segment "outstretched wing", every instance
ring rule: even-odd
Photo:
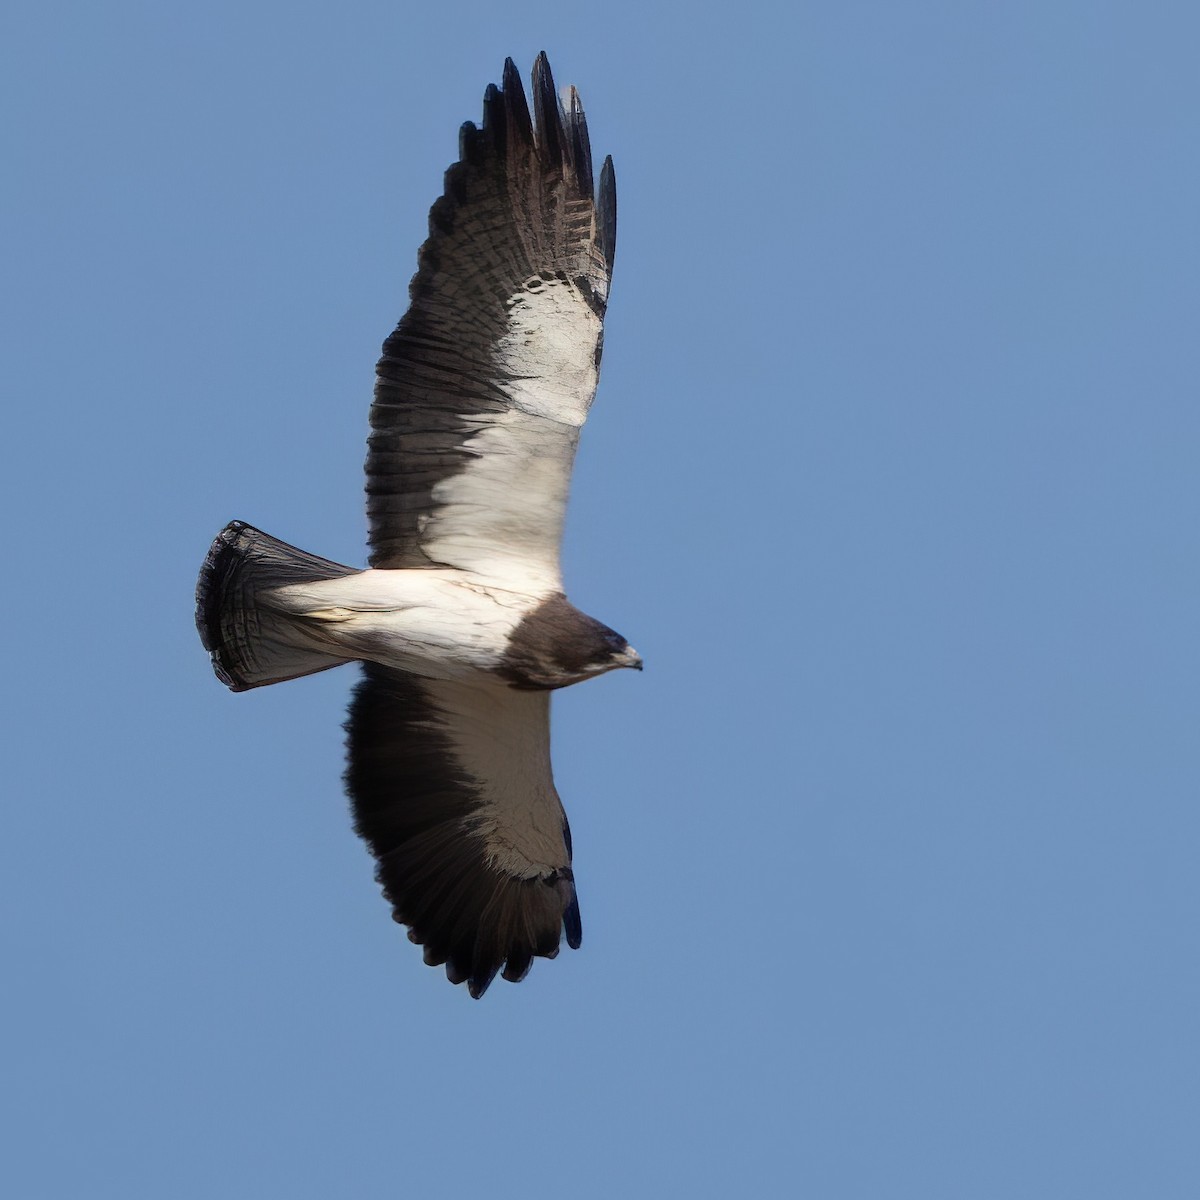
[[[481,128],[465,123],[460,134],[460,161],[446,172],[444,194],[430,210],[430,233],[410,287],[411,307],[385,343],[378,367],[366,469],[372,567],[451,566],[514,582],[527,592],[559,588],[559,551],[574,450],[596,388],[615,245],[616,203],[612,160],[606,159],[595,191],[587,126],[577,92],[571,87],[563,107],[543,53],[533,69],[534,121],[512,59],[506,61],[502,90],[487,88]]]
[[[368,663],[351,703],[347,726],[349,762],[346,779],[358,830],[378,860],[377,877],[398,921],[410,927],[409,939],[424,946],[425,963],[444,966],[451,983],[466,982],[473,997],[481,996],[499,970],[514,983],[525,976],[534,956],[555,957],[563,928],[572,949],[581,943],[581,923],[572,872],[569,827],[552,780],[549,749],[549,692],[515,690],[501,683],[464,684],[431,680]]]

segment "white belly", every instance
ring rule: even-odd
[[[364,659],[434,678],[459,679],[496,667],[503,657],[511,631],[541,598],[486,585],[470,574],[454,570],[368,570],[355,575],[280,588],[260,595],[259,601],[295,617],[298,635],[309,645],[334,646],[348,657]]]

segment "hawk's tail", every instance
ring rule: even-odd
[[[351,661],[316,647],[300,633],[294,620],[280,608],[271,606],[269,590],[357,573],[353,569],[307,553],[237,520],[226,526],[212,543],[200,574],[196,595],[196,622],[204,647],[209,651],[216,676],[236,692],[321,671]]]

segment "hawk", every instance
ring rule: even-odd
[[[197,588],[197,626],[217,677],[235,692],[272,684],[356,661],[364,667],[348,711],[346,783],[356,827],[378,862],[377,878],[395,916],[432,964],[480,998],[498,972],[514,983],[526,975],[535,956],[554,958],[562,937],[575,949],[582,935],[568,823],[553,782],[550,757],[550,692],[617,668],[641,669],[641,659],[621,635],[571,605],[562,591],[560,546],[575,447],[596,390],[615,247],[616,197],[611,158],[594,181],[586,120],[575,88],[558,95],[544,53],[532,73],[532,114],[512,59],[505,63],[502,86],[485,90],[482,123],[461,128],[459,161],[448,169],[410,287],[410,307],[383,347],[370,414],[366,483],[370,554],[368,570],[358,570],[304,552],[237,520],[220,532],[206,557]]]

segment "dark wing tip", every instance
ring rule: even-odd
[[[521,982],[526,976],[531,968],[534,955],[532,948],[528,947],[522,947],[510,953],[506,961],[502,976],[506,981],[514,983]]]
[[[607,156],[602,166],[597,204],[597,219],[600,243],[603,251],[608,271],[611,277],[615,256],[617,212],[615,173],[611,156]]]
[[[482,998],[496,975],[498,965],[488,967],[488,969],[470,977],[466,980],[470,996],[477,1000]]]
[[[498,156],[503,156],[507,141],[506,135],[507,125],[505,114],[505,102],[503,94],[494,84],[489,84],[485,91],[482,124],[483,137]]]
[[[501,95],[504,103],[507,129],[510,134],[515,134],[526,146],[534,145],[534,133],[529,109],[520,75],[512,59],[507,58],[503,72]]]
[[[564,927],[568,946],[572,949],[579,949],[582,941],[582,930],[580,910],[577,896],[573,892],[570,901],[564,913]]]
[[[496,892],[487,908],[489,920],[480,924],[473,937],[463,939],[447,956],[446,975],[454,983],[466,981],[471,996],[479,1000],[498,974],[508,982],[519,983],[528,975],[535,958],[553,959],[558,956],[564,930],[569,947],[578,949],[580,942],[579,909],[570,868],[542,877],[518,880],[509,877]]]
[[[481,130],[471,121],[466,121],[460,126],[459,139],[459,158],[461,162],[474,165],[484,160],[489,137],[489,132],[486,127],[486,97],[485,99],[485,128]]]
[[[594,192],[590,142],[586,118],[577,89],[572,85],[569,90],[569,104],[564,119],[567,134],[570,164],[577,176],[580,198],[593,200]]]
[[[616,198],[611,159],[606,159],[596,194],[587,121],[578,91],[569,87],[565,106],[557,91],[545,51],[538,54],[532,73],[532,113],[519,72],[511,56],[505,60],[501,88],[489,83],[484,92],[482,118],[479,125],[467,120],[459,130],[459,160],[446,171],[443,196],[434,203],[430,215],[430,240],[422,247],[418,275],[410,292],[415,299],[420,275],[434,272],[438,261],[437,238],[454,233],[457,210],[471,201],[471,179],[488,174],[494,165],[516,182],[517,190],[530,188],[530,181],[540,178],[552,194],[553,171],[575,199],[590,201],[595,205],[597,238],[610,274],[615,250]]]
[[[569,154],[564,126],[564,113],[555,86],[548,59],[544,51],[539,54],[534,66],[532,76],[532,88],[537,129],[537,138],[540,155],[546,164],[558,168],[562,167]]]
[[[527,976],[535,957],[556,958],[564,930],[569,947],[580,946],[579,908],[573,885],[559,875],[521,880],[499,874],[482,862],[481,848],[472,844],[472,834],[459,831],[446,854],[449,870],[402,846],[380,858],[379,880],[397,923],[408,926],[409,941],[422,946],[425,965],[444,966],[446,977],[454,985],[465,983],[472,998],[481,999],[498,973],[508,982],[519,982]]]

